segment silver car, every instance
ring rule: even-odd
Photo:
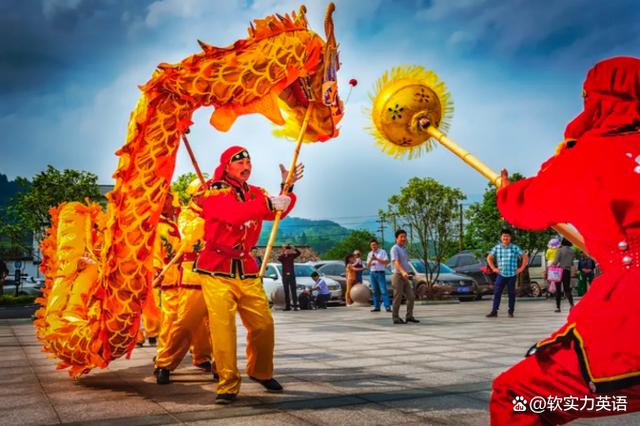
[[[263,286],[269,302],[272,302],[272,297],[276,290],[283,287],[282,268],[281,264],[277,263],[268,263],[263,280]],[[294,263],[294,272],[296,276],[297,294],[299,295],[303,292],[305,288],[310,289],[316,284],[311,277],[311,273],[315,272],[315,268],[308,264]],[[334,280],[328,277],[323,277],[331,294],[331,301],[339,301],[342,297],[342,290],[340,284]]]
[[[432,291],[439,296],[449,296],[456,297],[461,301],[466,301],[475,300],[480,290],[476,281],[472,278],[468,276],[456,273],[444,263],[440,263],[439,268],[439,273],[433,285]],[[415,259],[411,259],[410,264],[413,270],[416,296],[423,297],[428,294],[429,290],[427,284],[426,268],[423,260]],[[430,269],[435,269],[435,263],[430,261]]]

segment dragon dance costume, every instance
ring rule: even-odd
[[[157,229],[156,247],[154,259],[154,265],[157,270],[162,270],[175,254],[181,245],[186,244],[186,249],[180,263],[173,265],[166,271],[161,284],[161,297],[162,325],[159,337],[155,368],[173,371],[180,363],[191,346],[193,365],[200,366],[211,362],[211,346],[204,302],[196,274],[190,271],[194,258],[192,241],[195,235],[196,243],[202,226],[198,217],[188,213],[188,208],[179,214],[179,225],[172,220],[162,216]]]
[[[636,338],[640,327],[640,299],[637,294],[640,281],[640,60],[633,58],[615,58],[598,63],[589,71],[584,86],[584,111],[567,126],[563,143],[558,153],[543,164],[537,176],[508,185],[498,191],[498,207],[507,221],[521,228],[541,230],[558,223],[568,222],[574,225],[583,236],[589,253],[601,266],[602,274],[593,281],[591,289],[569,313],[566,324],[548,338],[539,342],[529,350],[528,357],[495,379],[490,406],[492,425],[528,425],[565,423],[579,417],[592,417],[615,414],[610,411],[555,410],[536,414],[530,411],[514,412],[514,401],[517,396],[529,401],[534,397],[626,396],[627,400],[626,412],[640,411],[640,341]],[[591,191],[575,191],[575,182]]]
[[[236,146],[228,149],[221,155],[220,164],[208,184],[205,194],[195,201],[202,207],[202,216],[205,222],[204,247],[196,259],[194,270],[202,275],[202,288],[208,311],[214,353],[219,379],[217,394],[237,394],[240,387],[240,375],[237,368],[236,345],[236,327],[235,316],[238,312],[247,331],[247,375],[259,380],[273,379],[274,326],[268,302],[262,284],[256,260],[250,254],[250,250],[258,241],[263,221],[275,219],[276,210],[265,189],[239,182],[225,174],[225,167],[232,162],[250,158],[245,148]],[[295,195],[289,194],[292,204],[282,213],[285,217],[295,204]]]

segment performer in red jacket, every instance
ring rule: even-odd
[[[492,425],[511,425],[562,424],[580,417],[596,417],[640,410],[640,341],[637,337],[640,326],[640,298],[637,293],[640,282],[640,60],[633,58],[614,58],[599,63],[590,70],[584,84],[584,111],[567,126],[564,140],[555,156],[543,164],[537,176],[504,186],[498,192],[498,207],[505,219],[516,226],[527,229],[542,230],[555,224],[567,222],[573,224],[583,236],[590,255],[601,267],[603,274],[594,280],[591,289],[569,313],[566,324],[552,335],[533,346],[524,360],[496,378],[490,405]],[[545,409],[540,410],[540,404],[533,405],[531,400],[550,399],[565,402],[565,406],[547,402]],[[607,407],[584,404],[590,397],[592,401],[608,401]],[[590,191],[575,191],[576,182]],[[506,183],[506,170],[502,178]]]
[[[202,208],[202,216],[205,222],[204,248],[199,254],[193,270],[206,275],[201,284],[209,315],[212,342],[219,378],[216,403],[228,403],[235,399],[240,387],[240,376],[236,363],[236,331],[235,316],[237,310],[247,330],[247,374],[270,391],[281,391],[282,387],[273,377],[274,326],[268,302],[262,284],[257,263],[250,253],[251,248],[255,246],[259,237],[263,220],[274,220],[277,210],[282,210],[284,217],[293,208],[296,199],[294,194],[274,196],[269,196],[265,190],[247,183],[252,170],[249,154],[245,148],[235,146],[228,149],[221,155],[220,163],[204,194],[195,200]],[[294,176],[294,182],[302,178],[303,166],[299,165]],[[281,164],[282,182],[286,179],[287,171]]]

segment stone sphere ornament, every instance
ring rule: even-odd
[[[278,286],[276,289],[271,292],[271,296],[272,304],[276,307],[283,307],[285,304],[285,298],[284,291],[283,287]]]
[[[371,113],[372,126],[368,129],[374,137],[378,146],[386,153],[395,157],[401,157],[405,156],[409,158],[419,157],[422,153],[430,151],[433,147],[432,137],[426,130],[430,125],[447,132],[453,109],[453,104],[444,82],[439,79],[437,75],[421,66],[407,65],[393,68],[385,72],[375,85],[374,92],[369,96],[372,102]]]
[[[354,304],[361,306],[367,306],[370,304],[371,296],[371,291],[365,285],[361,283],[356,283],[351,289],[350,296]]]

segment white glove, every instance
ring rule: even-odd
[[[272,204],[276,210],[280,211],[284,211],[288,208],[291,203],[291,199],[289,196],[283,195],[280,195],[276,196],[270,196],[270,199]]]

